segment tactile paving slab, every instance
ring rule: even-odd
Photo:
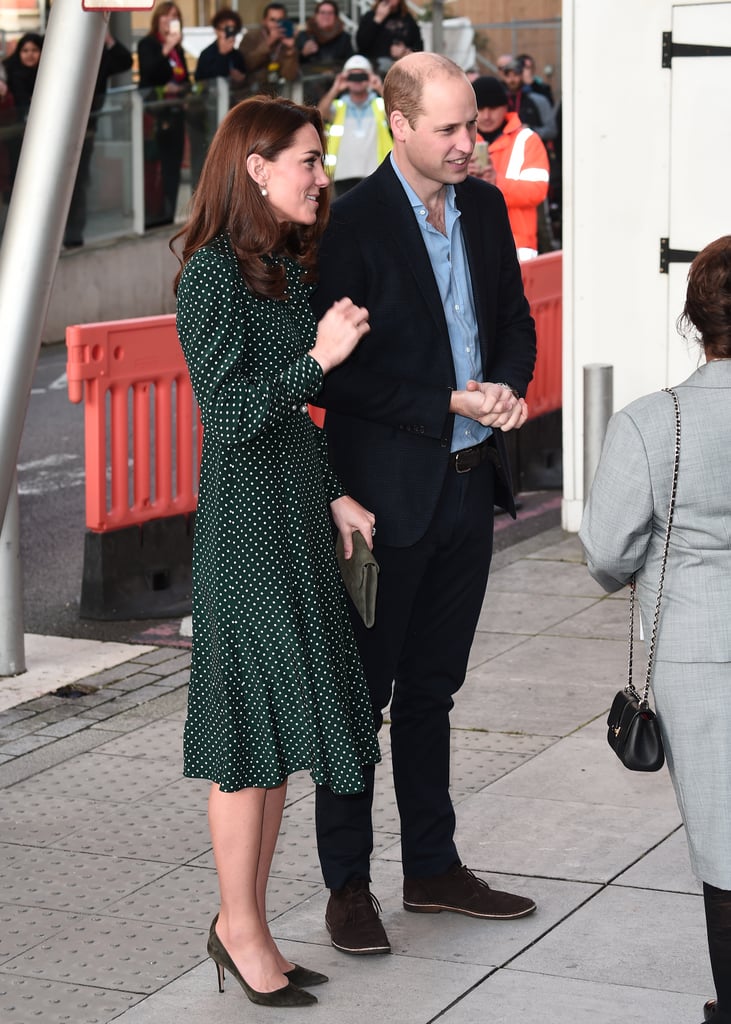
[[[135,891],[108,908],[105,913],[121,918],[177,927],[192,927],[200,929],[208,929],[213,914],[218,910],[220,900],[217,877],[214,869],[199,868],[186,866],[175,869],[165,876]]]
[[[0,903],[79,912],[98,913],[128,894],[162,876],[171,868],[152,862],[17,845],[1,844],[0,849]]]
[[[452,749],[450,760],[450,769],[451,791],[454,799],[474,793],[507,774],[531,758],[533,754],[503,753],[487,750],[457,748]]]
[[[188,810],[203,810],[207,812],[207,804],[211,783],[207,780],[185,778],[181,775],[176,781],[166,785],[146,802],[158,804],[163,801],[168,808],[183,814]]]
[[[54,845],[62,849],[177,864],[191,860],[201,855],[210,845],[206,805],[202,803],[198,805],[199,809],[171,808],[162,795],[159,799],[130,804],[120,804],[94,814],[89,824],[64,837]]]
[[[73,926],[3,965],[2,971],[9,974],[72,983],[82,980],[85,985],[136,993],[147,993],[156,991],[206,958],[205,932],[189,928],[166,927],[152,923],[103,917],[90,916],[81,919]]]
[[[168,925],[208,929],[213,916],[218,910],[220,901],[217,877],[211,860],[211,868],[183,866],[109,907],[107,913],[127,919],[143,920]],[[267,910],[270,919],[295,907],[321,890],[323,885],[293,878],[272,877],[267,892]]]
[[[549,747],[559,740],[560,736],[540,735],[518,732],[505,732],[476,729],[458,728],[452,727],[451,732],[451,741],[452,749],[470,749],[491,750],[495,752],[512,752],[524,754],[536,754]]]
[[[140,995],[75,984],[67,984],[10,976],[0,971],[0,1021],[4,1024],[71,1024],[106,1024],[142,998]]]
[[[75,757],[35,775],[30,784],[35,792],[54,794],[60,800],[83,797],[91,800],[105,802],[121,802],[139,800],[152,794],[180,777],[181,769],[179,762],[155,762],[154,767],[147,761],[116,755],[99,753],[95,750]]]
[[[40,846],[54,843],[83,824],[88,822],[98,810],[98,804],[84,798],[70,797],[63,800],[63,814],[59,813],[59,801],[55,792],[43,789],[37,780],[41,777],[37,776],[0,791],[0,815],[3,842]]]
[[[66,929],[71,924],[78,920],[78,915],[33,907],[22,907],[6,904],[0,904],[0,964],[14,957]]]
[[[178,765],[182,775],[182,748],[183,722],[167,718],[153,722],[135,731],[109,741],[96,749],[96,753],[113,754],[138,759],[161,760]]]

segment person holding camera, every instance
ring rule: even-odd
[[[153,11],[149,33],[140,39],[137,46],[139,73],[139,87],[151,104],[148,110],[154,123],[153,130],[154,146],[161,171],[162,207],[158,215],[147,214],[146,225],[172,223],[175,216],[185,142],[185,109],[184,100],[189,90],[189,75],[182,43],[182,15],[177,5],[169,0],[163,0]]]
[[[241,18],[237,12],[228,7],[218,11],[210,21],[215,33],[215,41],[200,52],[195,72],[196,83],[204,83],[197,86],[195,98],[188,104],[187,126],[190,143],[190,175],[192,188],[196,187],[207,151],[217,126],[214,103],[207,89],[216,90],[216,79],[225,78],[229,85],[229,106],[233,106],[245,97],[246,66],[243,56],[236,46],[236,39],[242,28]]]
[[[240,50],[235,48],[235,41],[242,28],[242,21],[237,11],[226,8],[218,11],[210,22],[216,34],[215,41],[200,52],[195,73],[195,81],[204,81],[221,77],[229,79],[232,87],[242,86],[246,77],[246,63]]]
[[[342,71],[317,106],[326,124],[327,148],[324,167],[334,183],[335,196],[342,195],[375,170],[392,149],[392,139],[381,94],[383,84],[366,57],[356,54],[347,60]]]
[[[239,49],[244,59],[252,92],[257,93],[265,92],[272,94],[277,93],[280,81],[291,82],[298,78],[300,73],[298,53],[295,45],[294,28],[293,22],[288,18],[286,6],[279,2],[267,3],[263,13],[261,25],[246,32],[240,44]]]

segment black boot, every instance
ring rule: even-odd
[[[713,1022],[713,1024],[731,1024],[731,891],[719,889],[704,882],[703,891],[711,968],[716,989],[716,999],[709,999],[704,1006],[704,1022]]]

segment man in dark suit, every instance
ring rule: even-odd
[[[384,98],[394,141],[393,152],[373,174],[335,204],[320,252],[320,282],[312,300],[318,316],[343,295],[368,309],[371,329],[350,358],[328,376],[319,400],[326,407],[330,456],[348,492],[375,512],[374,551],[380,566],[375,626],[369,631],[353,616],[378,727],[390,701],[392,763],[401,823],[404,909],[417,912],[449,910],[480,918],[516,918],[535,910],[532,899],[491,889],[462,864],[454,843],[455,818],[449,791],[449,713],[462,682],[485,590],[492,551],[494,502],[515,514],[502,432],[520,427],[528,414],[524,398],[535,362],[535,335],[503,199],[498,190],[466,175],[477,131],[475,94],[463,71],[445,57],[421,52],[398,61],[385,77]],[[366,768],[366,794],[341,798],[322,786],[317,791],[318,848],[325,881],[331,892],[325,917],[333,945],[346,953],[389,953],[390,946],[369,887],[374,771]]]

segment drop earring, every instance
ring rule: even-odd
[[[260,193],[262,197],[267,197],[268,195],[268,191],[265,186],[260,188]]]

